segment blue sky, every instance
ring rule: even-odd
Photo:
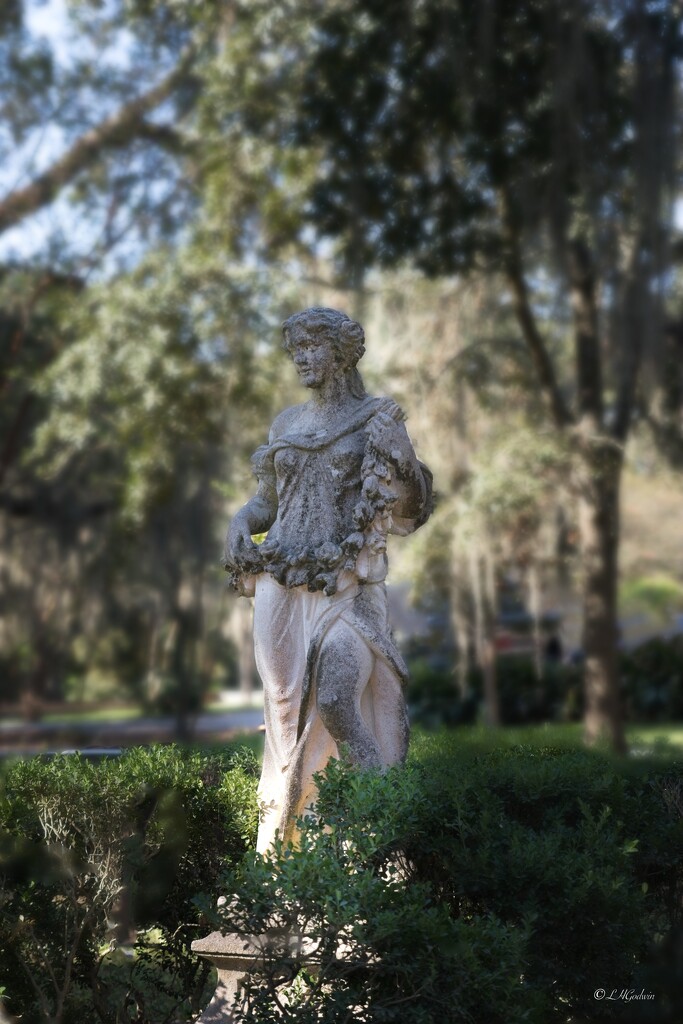
[[[40,258],[49,237],[63,238],[65,247],[75,251],[87,252],[95,243],[101,231],[102,223],[87,223],[76,215],[73,207],[63,196],[48,207],[29,217],[0,237],[0,260],[12,261]],[[75,32],[70,22],[66,0],[25,0],[25,25],[32,37],[50,48],[58,65],[67,70],[75,59],[82,60],[89,56],[101,66],[103,61],[120,68],[128,63],[130,37],[126,30],[117,33],[114,45],[99,53],[92,45],[88,55],[88,41]],[[29,137],[25,144],[15,149],[8,158],[0,162],[0,197],[26,185],[39,173],[51,165],[68,147],[69,141],[56,119],[51,122],[48,111],[45,123]],[[100,105],[92,110],[92,124],[97,124],[109,110],[102,107],[102,98],[98,97]],[[115,99],[112,108],[119,103]]]

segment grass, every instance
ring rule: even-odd
[[[497,749],[513,748],[519,746],[543,748],[550,747],[570,750],[583,747],[583,731],[581,723],[541,723],[524,726],[510,726],[492,729],[480,725],[455,727],[452,732],[455,741],[462,745],[463,752],[475,756]],[[680,758],[683,748],[683,723],[676,722],[657,725],[630,724],[626,729],[629,748],[633,754],[653,754],[668,757]],[[420,727],[414,727],[412,735],[411,750],[418,758],[425,747],[430,745],[430,737],[437,737],[440,733],[431,733]]]
[[[143,717],[143,713],[139,707],[104,707],[100,709],[83,712],[62,712],[48,713],[42,716],[41,721],[48,724],[66,724],[84,722],[111,722],[132,720]]]
[[[632,725],[627,728],[627,737],[631,745],[642,744],[653,746],[660,746],[669,744],[683,750],[683,723],[676,722],[662,725]]]

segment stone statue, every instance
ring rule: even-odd
[[[310,810],[316,795],[312,775],[323,768],[342,743],[355,764],[376,769],[403,760],[407,752],[408,724],[403,688],[407,672],[388,625],[385,579],[387,573],[386,534],[408,535],[426,521],[431,511],[431,473],[416,457],[404,425],[405,416],[393,400],[368,396],[356,366],[365,351],[363,327],[337,310],[315,307],[294,315],[283,323],[284,347],[291,356],[302,384],[311,391],[310,401],[285,410],[274,420],[267,444],[257,450],[252,460],[259,490],[235,516],[227,534],[225,564],[234,586],[247,596],[255,596],[254,640],[257,666],[264,685],[265,751],[259,794],[262,810],[257,849],[264,853],[271,845],[277,828],[284,839],[293,838],[293,818]],[[251,535],[267,532],[266,538],[257,546]]]

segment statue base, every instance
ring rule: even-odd
[[[274,959],[278,954],[284,959],[294,958],[300,961],[306,961],[311,967],[316,963],[313,954],[314,942],[296,933],[273,932],[263,935],[251,936],[240,934],[215,932],[192,943],[192,951],[208,960],[218,970],[218,984],[210,1004],[196,1020],[194,1024],[228,1024],[234,1020],[233,1010],[238,993],[244,981],[259,962],[266,956]]]

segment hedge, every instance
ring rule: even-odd
[[[94,765],[76,756],[16,763],[6,774],[0,804],[0,981],[7,1011],[28,1023],[158,1024],[189,1020],[212,994],[208,967],[189,952],[190,940],[213,927],[253,934],[268,929],[303,932],[319,951],[315,972],[290,953],[266,958],[243,995],[240,1019],[250,1023],[342,1024],[345,1020],[425,1024],[543,1024],[605,1020],[675,1023],[680,1016],[683,872],[683,764],[674,758],[617,761],[602,753],[526,745],[486,752],[463,743],[456,732],[415,738],[408,765],[377,776],[333,761],[320,780],[319,817],[302,819],[299,849],[281,847],[267,860],[254,854],[257,762],[246,752],[187,753],[170,747],[130,751],[118,760]],[[609,994],[642,991],[654,999],[629,1003]],[[216,905],[220,893],[236,894],[223,908]]]
[[[189,945],[206,927],[192,899],[201,891],[218,896],[220,873],[254,844],[257,815],[255,791],[258,763],[249,751],[205,755],[159,746],[132,749],[119,758],[96,763],[75,755],[20,761],[11,767],[4,777],[0,802],[0,986],[8,1013],[21,1018],[22,1023],[157,1024],[189,1019],[210,996],[210,967],[190,954]]]
[[[624,763],[595,752],[524,747],[478,755],[459,747],[456,733],[418,740],[407,767],[374,776],[333,762],[320,780],[319,819],[303,818],[300,849],[280,849],[271,863],[250,855],[226,875],[225,888],[240,895],[240,901],[213,913],[214,926],[251,934],[268,929],[303,932],[318,950],[319,970],[299,973],[296,985],[274,1010],[272,994],[304,965],[282,951],[266,958],[244,994],[240,1020],[252,1023],[340,1024],[349,1020],[425,1024],[543,1024],[605,1020],[679,1021],[680,1017],[679,963],[683,882],[683,764],[675,761]],[[636,991],[648,997],[642,1002],[626,1002],[619,993]]]

